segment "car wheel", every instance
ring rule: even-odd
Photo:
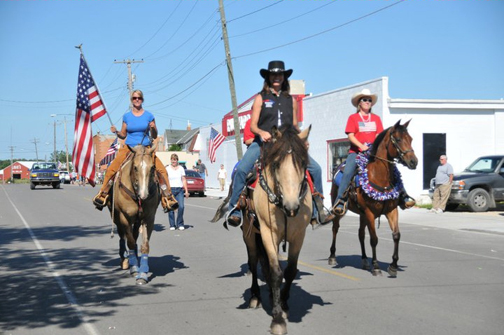
[[[33,190],[34,190],[36,186],[32,181],[30,184],[30,189]]]
[[[445,209],[448,211],[454,211],[458,208],[459,204],[455,204],[451,203],[453,204],[447,204]]]
[[[471,191],[468,196],[468,202],[467,204],[470,210],[474,212],[484,212],[488,210],[490,201],[490,197],[488,193],[484,189],[478,188]]]
[[[56,184],[54,184],[52,185],[54,189],[60,189],[60,185],[62,184],[58,183]]]
[[[199,192],[199,196],[201,197],[204,197],[205,196],[205,192],[204,191],[200,191],[202,192]]]

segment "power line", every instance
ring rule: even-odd
[[[274,3],[263,8],[249,13],[236,18],[232,19],[226,22],[229,24],[230,22],[238,20],[243,18],[254,14],[264,10],[270,7],[280,4],[280,3],[284,1],[282,0],[279,1]]]
[[[390,8],[401,3],[406,0],[400,0],[397,2],[392,4],[357,18],[346,22],[337,26],[333,27],[318,33],[308,36],[304,38],[300,39],[271,48],[265,49],[247,54],[242,55],[234,57],[235,59],[242,58],[273,50],[281,48],[290,45],[294,44],[316,37],[329,32],[340,28],[353,23],[364,19],[377,13]]]

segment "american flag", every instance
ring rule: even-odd
[[[94,152],[93,148],[91,123],[95,121],[106,114],[105,107],[100,96],[96,85],[92,77],[83,55],[81,53],[77,91],[77,102],[75,122],[74,138],[73,159],[72,159],[75,171],[88,179],[89,183],[94,187],[95,169]]]
[[[209,149],[209,155],[210,161],[211,163],[215,162],[216,158],[216,152],[217,148],[221,145],[225,138],[222,134],[217,131],[212,127],[211,128],[210,136]]]
[[[106,154],[102,160],[100,161],[99,165],[106,165],[110,164],[115,157],[117,151],[119,148],[118,140],[117,136],[108,149]]]

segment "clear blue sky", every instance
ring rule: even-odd
[[[115,125],[120,126],[122,116],[128,108],[127,69],[125,64],[114,64],[114,60],[143,59],[144,63],[134,65],[135,87],[145,92],[144,108],[154,113],[159,129],[185,129],[188,120],[194,128],[212,123],[219,124],[223,115],[232,110],[217,0],[191,1],[82,1],[0,1],[0,65],[0,159],[10,159],[10,146],[14,146],[14,158],[34,159],[36,139],[39,159],[48,158],[53,149],[53,121],[67,118],[70,151],[73,144],[73,119],[80,52],[73,47],[82,43],[85,56]],[[390,97],[395,98],[453,99],[504,99],[504,0],[406,0],[280,1],[238,0],[224,2],[234,69],[238,104],[255,94],[263,86],[259,70],[266,67],[269,60],[282,59],[294,72],[291,78],[305,80],[307,93],[317,94],[383,76],[390,77]],[[93,124],[93,132],[109,133],[110,122],[105,116]],[[60,122],[56,129],[57,150],[64,150],[64,127]],[[50,114],[59,114],[55,119]]]

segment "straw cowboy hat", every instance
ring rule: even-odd
[[[261,69],[260,71],[260,75],[265,79],[271,73],[284,73],[284,78],[287,79],[290,77],[293,71],[292,69],[286,70],[285,71],[285,66],[283,61],[279,61],[278,60],[274,61],[270,61],[268,65],[268,69]]]
[[[351,100],[353,106],[357,107],[361,98],[364,97],[370,97],[372,100],[371,105],[374,106],[377,101],[378,98],[376,94],[371,94],[370,90],[368,89],[363,89],[362,91],[355,94],[354,95]]]

